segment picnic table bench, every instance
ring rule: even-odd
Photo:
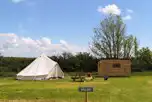
[[[80,73],[76,73],[76,75],[71,77],[72,80],[73,78],[73,81],[80,80],[82,82],[84,82],[85,78],[85,74]]]

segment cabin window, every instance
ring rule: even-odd
[[[120,63],[115,63],[114,65],[113,63],[113,68],[120,68],[121,67]]]

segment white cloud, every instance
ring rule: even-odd
[[[128,15],[124,17],[123,16],[123,20],[131,20],[133,18],[129,15]]]
[[[0,36],[3,37],[15,37],[17,36],[13,33],[6,33],[8,34],[4,33],[0,33]]]
[[[11,0],[12,2],[18,4],[16,3],[20,3],[26,0]]]
[[[123,15],[122,11],[123,11],[125,10],[121,10],[116,4],[110,4],[104,7],[99,6],[97,10],[99,12],[105,15],[112,14],[117,15],[121,15],[124,21],[125,20],[131,20],[132,18],[131,13],[133,13],[133,10],[129,9],[126,9],[126,15],[127,16]]]
[[[121,11],[117,5],[113,4],[109,5],[108,5],[103,8],[102,7],[98,7],[97,11],[102,13],[105,14],[111,14],[120,15],[121,13]]]
[[[29,7],[35,7],[36,6],[36,2],[35,2],[32,0],[10,0],[12,3],[17,4],[24,2],[24,6],[25,5]]]
[[[46,37],[42,37],[41,42],[46,45],[50,45],[51,44],[51,40],[50,39]]]
[[[88,51],[87,47],[83,47],[76,45],[74,45],[63,40],[60,40],[60,43],[56,44],[52,44],[50,39],[46,37],[41,37],[43,38],[37,39],[35,40],[29,37],[20,37],[15,34],[0,34],[0,52],[5,56],[22,56],[27,57],[38,56],[42,53],[46,53],[48,55],[58,54],[63,52],[65,51],[70,52],[74,54],[77,52],[81,52]]]
[[[133,13],[133,10],[129,9],[127,9],[128,14],[129,13]]]

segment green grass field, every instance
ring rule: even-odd
[[[130,77],[119,77],[111,78],[107,81],[103,81],[103,78],[96,78],[94,81],[81,83],[77,82],[72,82],[72,80],[68,77],[64,78],[66,79],[58,80],[38,81],[18,81],[11,78],[0,78],[0,101],[11,102],[84,102],[84,93],[82,92],[78,92],[78,87],[81,86],[90,86],[94,87],[94,92],[88,94],[89,98],[89,102],[152,102],[152,72],[146,72],[142,73],[135,73]]]

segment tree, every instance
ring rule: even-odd
[[[132,53],[133,48],[134,40],[132,35],[128,36],[126,36],[126,25],[124,24],[122,19],[121,16],[114,15],[110,15],[104,19],[100,24],[100,27],[94,29],[95,34],[92,40],[93,40],[91,48],[91,51],[96,55],[103,58],[129,58]]]
[[[128,36],[124,38],[123,46],[124,44],[123,49],[123,58],[130,58],[133,53],[133,51],[134,39],[132,35]]]
[[[0,54],[0,65],[2,65],[2,59],[3,57],[1,53]]]
[[[133,55],[131,59],[132,63],[132,71],[136,71],[134,70],[138,71],[141,71],[143,69],[139,67],[141,67],[141,65],[139,55],[139,48],[138,50],[139,46],[138,48],[139,45],[137,41],[137,39],[138,38],[134,37],[134,43],[133,41],[134,45],[134,52],[133,50],[134,55],[133,53],[134,57]]]
[[[75,62],[75,58],[71,53],[66,52],[62,53],[62,54],[59,58],[59,63],[64,70],[70,72],[71,71],[75,71],[76,68],[74,64],[77,62]]]
[[[59,59],[58,56],[51,56],[50,58],[53,60],[58,62]]]
[[[0,54],[0,58],[2,58],[3,57],[1,53]]]
[[[132,59],[132,65],[133,71],[135,69],[139,69],[141,71],[147,70],[147,69],[151,70],[152,68],[152,54],[151,50],[147,47],[146,48],[144,47],[142,48],[139,50],[138,50],[137,54],[138,52],[138,56],[133,58]]]
[[[93,57],[90,53],[84,52],[83,53],[81,52],[79,53],[75,56],[77,60],[77,64],[79,67],[79,71],[87,72],[96,71],[97,67],[97,62],[96,58]]]
[[[65,53],[62,53],[62,57],[65,59],[68,59],[73,56],[72,53],[67,52],[63,52]]]
[[[147,65],[148,65],[152,64],[152,52],[151,51],[148,47],[144,48],[144,47],[139,50],[139,55],[140,63]]]
[[[137,58],[138,56],[138,47],[139,49],[138,45],[139,45],[137,41],[137,38],[135,36],[134,41],[134,57]]]

